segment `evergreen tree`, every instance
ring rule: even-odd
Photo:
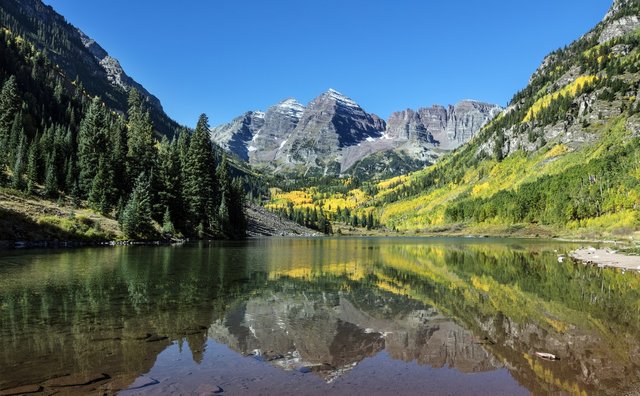
[[[45,196],[52,198],[56,198],[59,192],[58,177],[55,161],[55,152],[50,155],[46,165],[46,168],[44,184]]]
[[[25,186],[23,175],[25,171],[25,162],[27,154],[26,151],[26,144],[27,146],[25,135],[23,134],[20,139],[16,157],[12,171],[13,169],[12,187],[19,190],[24,190]]]
[[[245,236],[247,225],[246,215],[244,208],[245,204],[244,193],[244,189],[242,183],[238,178],[232,184],[228,204],[227,203],[230,225],[229,236],[233,238],[240,238]]]
[[[141,238],[148,237],[153,231],[152,225],[150,187],[150,182],[145,173],[141,173],[136,180],[133,191],[127,203],[122,212],[120,220],[120,225],[122,230],[127,237],[134,238]]]
[[[180,163],[175,142],[170,143],[166,137],[163,137],[158,148],[156,171],[157,188],[158,192],[158,199],[155,205],[162,211],[159,213],[164,213],[168,209],[171,214],[180,213],[180,209],[181,205],[180,200],[180,188],[181,184],[180,177]]]
[[[169,238],[173,237],[176,233],[176,232],[175,228],[171,219],[171,215],[168,207],[166,207],[163,217],[162,233],[164,237]]]
[[[20,109],[20,99],[18,95],[18,90],[15,76],[11,75],[4,83],[0,92],[0,150],[4,153],[8,153],[10,139],[10,135],[13,122]]]
[[[127,143],[128,147],[127,157],[128,173],[131,178],[136,178],[140,173],[145,172],[150,175],[155,155],[155,151],[153,133],[153,126],[150,120],[149,113],[143,109],[142,101],[138,92],[135,88],[131,88],[129,98],[128,121],[128,139]]]
[[[494,156],[496,160],[496,161],[500,162],[504,159],[503,148],[505,142],[504,138],[504,134],[502,130],[501,130],[496,134],[496,138],[494,144]]]
[[[11,127],[9,138],[9,142],[7,146],[8,156],[10,163],[12,163],[15,161],[18,151],[20,140],[23,135],[25,135],[22,112],[16,113],[13,121]]]
[[[29,147],[27,159],[27,191],[30,195],[35,191],[35,187],[38,182],[38,170],[37,172],[39,158],[38,145],[35,139]]]
[[[192,226],[201,226],[202,231],[212,231],[216,215],[214,211],[216,207],[214,200],[216,194],[214,173],[215,165],[213,154],[213,148],[209,136],[209,130],[208,119],[206,115],[202,114],[199,119],[196,129],[191,137],[186,162],[186,169],[183,168],[185,174],[184,189],[184,199],[187,206]]]
[[[107,216],[111,212],[112,206],[112,199],[113,193],[112,182],[113,178],[107,162],[103,157],[99,162],[97,173],[92,182],[92,185],[88,197],[89,205],[94,209]]]
[[[75,165],[75,161],[73,157],[68,158],[65,164],[65,175],[64,182],[66,192],[70,192],[78,185],[77,178],[77,170]]]
[[[99,163],[102,156],[107,147],[106,116],[101,102],[98,97],[94,97],[81,123],[78,139],[79,186],[83,194],[87,194],[91,190],[94,178],[99,168]]]
[[[128,148],[127,141],[128,139],[126,126],[122,120],[118,118],[115,122],[112,128],[111,140],[112,144],[111,165],[113,170],[113,174],[117,176],[114,181],[114,187],[116,190],[118,196],[127,196],[132,184],[127,174],[127,160]]]
[[[217,216],[217,224],[219,228],[219,234],[226,236],[231,236],[231,225],[229,215],[228,200],[228,196],[226,192],[222,192],[221,199],[218,209]]]
[[[229,172],[226,155],[223,156],[216,169],[216,178],[218,185],[218,191],[220,195],[218,214],[216,219],[220,234],[228,236],[232,236],[230,213],[230,207],[236,204],[232,201],[234,198],[234,194],[232,190],[233,187]]]

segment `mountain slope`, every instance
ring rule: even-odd
[[[125,73],[117,59],[110,56],[99,44],[68,22],[50,6],[44,4],[39,0],[3,0],[0,4],[0,25],[35,44],[50,60],[59,66],[64,74],[71,80],[77,77],[90,96],[99,95],[108,106],[123,113],[127,111],[127,99],[129,90],[134,87],[146,98],[152,121],[156,130],[165,136],[172,136],[179,125],[166,115],[158,99]]]
[[[364,178],[388,176],[419,169],[434,162],[444,153],[451,151],[470,139],[478,130],[502,110],[498,106],[467,100],[448,107],[437,106],[393,113],[387,122],[361,108],[355,101],[331,88],[313,100],[305,107],[294,99],[288,99],[270,108],[266,112],[250,111],[228,123],[214,128],[212,132],[212,139],[231,152],[253,165],[271,172],[301,174],[309,176],[351,174]]]
[[[459,224],[464,227],[482,227],[537,224],[556,229],[585,230],[623,235],[633,235],[640,223],[640,153],[638,103],[640,56],[640,40],[638,18],[640,7],[638,1],[616,1],[604,20],[591,31],[567,47],[549,55],[532,77],[528,86],[515,95],[508,108],[473,139],[471,143],[433,167],[410,176],[390,189],[383,189],[367,205],[377,207],[381,221],[389,226],[407,230],[434,229]]]
[[[336,206],[346,207],[359,218],[364,214],[373,214],[378,222],[390,228],[407,231],[490,232],[504,233],[527,229],[536,234],[577,234],[583,236],[619,236],[639,238],[640,214],[640,66],[640,3],[636,0],[617,0],[601,23],[574,43],[547,56],[526,87],[515,95],[507,109],[482,129],[471,141],[429,168],[403,176],[363,186],[340,197],[314,199],[312,203],[339,218]],[[271,205],[282,205],[285,199],[281,193]]]

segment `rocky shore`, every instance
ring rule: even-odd
[[[621,253],[615,250],[603,248],[599,249],[591,247],[587,247],[578,249],[570,253],[571,257],[584,263],[587,264],[597,265],[599,267],[609,267],[630,270],[640,271],[640,256],[629,255]]]

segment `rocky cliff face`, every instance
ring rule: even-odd
[[[94,58],[102,68],[106,74],[107,80],[114,86],[119,87],[128,92],[132,88],[136,88],[148,101],[156,110],[163,111],[162,106],[158,98],[153,95],[149,92],[140,84],[127,75],[117,59],[112,57],[93,39],[89,37],[79,29],[76,29],[82,43],[87,50],[92,54]]]
[[[77,77],[85,88],[88,94],[100,96],[109,107],[120,112],[126,112],[128,92],[131,88],[136,88],[147,100],[152,120],[157,131],[166,135],[171,135],[179,125],[164,113],[160,101],[142,86],[126,74],[118,60],[110,56],[97,42],[69,23],[50,6],[44,4],[39,0],[3,0],[0,4],[0,25],[28,39],[44,51],[49,58],[58,65],[64,74],[71,80]]]
[[[445,150],[452,150],[471,139],[478,130],[501,111],[501,107],[476,101],[464,100],[455,105],[445,107],[437,105],[429,108],[421,108],[416,111],[409,109],[391,114],[389,119],[386,134],[388,138],[422,143]]]
[[[387,123],[374,114],[369,114],[350,98],[332,89],[313,100],[305,107],[293,99],[288,99],[270,108],[266,113],[248,112],[229,123],[212,129],[212,140],[253,165],[284,173],[335,175],[354,172],[359,176],[386,176],[417,169],[436,160],[441,154],[456,148],[470,139],[477,131],[502,110],[499,106],[467,100],[452,106],[436,106],[393,113]]]
[[[375,309],[371,311],[363,308],[369,301],[330,292],[320,294],[309,292],[298,296],[275,293],[266,298],[254,297],[231,308],[223,318],[213,323],[208,329],[208,337],[226,345],[244,355],[252,355],[286,369],[299,369],[306,366],[329,382],[353,368],[365,358],[385,350],[395,359],[416,362],[438,368],[446,366],[468,373],[490,371],[503,366],[476,341],[472,334],[449,319],[442,316],[432,307],[420,306],[413,310],[393,311],[382,314]],[[380,298],[392,306],[395,297],[385,296]]]
[[[521,150],[533,152],[547,145],[561,143],[573,151],[592,144],[600,138],[598,129],[608,121],[621,114],[633,115],[640,103],[637,98],[639,80],[637,70],[640,66],[636,61],[638,46],[634,36],[640,28],[640,0],[615,0],[603,20],[590,31],[568,46],[546,56],[529,81],[529,86],[516,95],[516,99],[509,105],[504,114],[514,120],[494,134],[493,139],[481,144],[478,154],[486,155],[496,151],[495,142],[502,142],[501,150],[504,157]],[[553,116],[545,115],[553,106],[549,105],[534,109],[533,105],[544,96],[556,99],[562,93],[569,103],[563,109],[557,110]],[[633,119],[628,122],[627,129],[633,130],[638,128]],[[514,114],[525,114],[521,118]]]

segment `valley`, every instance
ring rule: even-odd
[[[640,0],[613,0],[607,13],[598,2],[369,2],[222,2],[198,1],[160,5],[151,1],[72,2],[55,0],[1,0],[0,15],[0,395],[171,395],[175,394],[292,395],[631,395],[640,393],[640,5]]]
[[[462,100],[454,105],[423,107],[392,112],[386,120],[366,111],[353,99],[331,88],[305,104],[291,97],[263,110],[248,111],[226,124],[209,127],[208,122],[198,127],[210,137],[213,156],[209,163],[225,162],[227,185],[244,191],[243,203],[229,201],[228,192],[225,205],[260,205],[283,219],[320,232],[346,234],[495,235],[636,241],[640,238],[638,140],[640,125],[640,63],[638,5],[634,0],[617,0],[600,23],[573,43],[548,55],[529,79],[529,84],[515,95],[505,108],[475,100]],[[27,39],[34,43],[14,53],[26,58],[15,61],[7,70],[17,70],[15,62],[28,66],[31,58],[44,59],[42,69],[47,76],[39,98],[18,93],[12,104],[5,100],[4,141],[10,155],[5,165],[3,193],[9,212],[29,217],[35,224],[43,220],[20,206],[21,196],[56,207],[55,198],[65,209],[70,222],[55,214],[46,221],[77,231],[71,207],[87,211],[83,216],[106,220],[91,233],[99,238],[128,238],[122,230],[122,214],[139,170],[159,170],[165,180],[150,181],[151,215],[147,237],[159,237],[164,226],[181,228],[175,235],[223,237],[221,230],[219,197],[213,208],[193,199],[188,220],[183,222],[179,200],[189,201],[187,185],[193,163],[186,160],[190,148],[178,138],[191,132],[165,117],[159,100],[129,76],[99,44],[36,0],[10,3],[1,14],[7,39],[17,45]],[[112,191],[94,191],[89,178],[98,174],[78,169],[83,151],[74,152],[73,140],[92,97],[97,94],[104,97],[100,103],[113,109],[107,138],[114,151],[109,154],[113,171],[105,175]],[[56,152],[55,176],[45,180],[50,166],[23,164],[32,150],[44,162],[47,140],[63,140],[65,123],[70,125],[65,142]],[[15,102],[28,97],[29,116],[23,116],[27,139],[41,139],[38,149],[20,148],[19,131],[11,131],[16,118]],[[139,92],[135,112],[148,114],[137,133],[152,134],[134,139],[132,130],[116,132],[132,114],[131,99],[122,99],[133,87]],[[54,115],[46,140],[42,140],[36,119]],[[47,29],[61,33],[65,45],[55,45],[41,37]],[[18,92],[41,80],[19,75]],[[38,110],[38,102],[51,97],[60,104]],[[18,227],[4,238],[30,237]],[[36,28],[27,21],[38,17],[50,26]],[[121,168],[127,172],[125,184],[118,182],[114,176]],[[157,153],[150,145],[161,136],[166,136]],[[209,221],[195,212],[207,207]],[[134,150],[148,157],[143,166]],[[213,171],[206,166],[198,168],[201,175]],[[196,231],[207,222],[208,232]],[[100,153],[90,161],[97,167]],[[73,108],[62,115],[65,103]],[[272,234],[282,233],[271,225]],[[215,183],[208,186],[215,195]]]

